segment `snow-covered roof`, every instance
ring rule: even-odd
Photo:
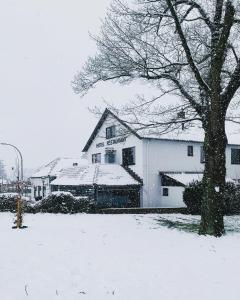
[[[144,129],[137,131],[138,135],[142,138],[147,139],[168,140],[180,141],[193,142],[199,142],[203,143],[204,139],[204,132],[202,128],[198,126],[194,126],[196,127],[192,127],[185,130],[176,130],[171,132],[165,133],[161,133],[156,130],[155,128],[155,132],[147,129]],[[237,127],[232,124],[227,123],[226,126],[226,131],[228,140],[228,144],[233,145],[240,145],[240,132],[239,127]]]
[[[176,131],[167,133],[150,133],[152,132],[142,130],[137,133],[144,139],[152,139],[163,140],[176,141],[193,142],[202,143],[204,139],[204,135],[203,130],[199,128],[195,128],[193,131],[193,129],[181,130]]]
[[[69,185],[73,186],[84,185],[91,185],[95,184],[100,185],[116,186],[133,185],[139,185],[140,183],[131,176],[122,166],[115,164],[93,164],[91,165],[83,166],[79,167],[69,168],[62,170],[57,178],[51,182],[51,185]]]
[[[201,181],[203,176],[203,173],[164,173],[164,175],[166,175],[171,178],[183,184],[183,185],[187,185],[195,181]],[[226,181],[229,182],[233,182],[235,181],[230,178],[226,178]]]
[[[204,139],[204,133],[203,129],[199,126],[195,126],[191,128],[184,130],[175,130],[171,132],[166,133],[162,133],[160,128],[156,128],[152,129],[146,128],[140,130],[132,124],[127,123],[121,119],[107,108],[102,115],[95,128],[88,140],[82,152],[86,152],[97,135],[100,129],[106,120],[109,116],[114,119],[124,128],[123,133],[127,134],[131,134],[135,135],[138,139],[155,139],[165,141],[188,142],[193,142],[202,143]],[[229,144],[240,145],[240,140],[239,127],[237,130],[235,127],[229,126],[228,127],[226,123],[226,130]]]
[[[203,176],[203,173],[196,173],[192,174],[187,173],[171,174],[166,173],[164,174],[171,178],[185,185],[187,185],[192,182],[195,181],[201,181]]]
[[[88,164],[88,160],[83,157],[81,158],[57,158],[46,165],[42,167],[35,173],[31,176],[31,178],[35,178],[51,176],[58,176],[58,175],[63,169],[71,167],[74,167],[86,165]]]

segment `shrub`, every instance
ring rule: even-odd
[[[203,193],[203,187],[202,183],[198,181],[195,181],[191,183],[185,188],[183,195],[183,200],[187,207],[189,211],[189,213],[194,214],[200,214],[201,210],[201,201]]]
[[[190,183],[185,189],[185,190],[183,194],[183,200],[191,214],[200,214],[201,212],[201,206],[203,194],[203,186],[202,182],[197,181]],[[239,214],[240,212],[240,187],[236,185],[233,183],[228,182],[227,184],[226,182],[225,190],[223,198],[223,202],[224,214]]]
[[[59,213],[70,214],[82,212],[93,212],[94,208],[92,202],[85,198],[76,198],[69,194],[60,194],[54,195],[54,194],[45,198],[38,202],[34,205],[34,212],[53,213]]]
[[[16,212],[16,204],[17,196],[11,195],[12,196],[1,195],[0,198],[0,212],[5,212],[9,211],[10,212]],[[33,202],[29,201],[27,198],[23,197],[22,198],[22,207],[23,211],[27,211],[31,209],[31,206]]]
[[[234,183],[227,183],[226,188],[224,195],[224,210],[225,214],[239,214],[240,212],[240,187],[235,185]]]
[[[0,199],[0,211],[3,212],[9,211],[12,212],[16,211],[16,198],[14,197],[10,197],[2,196]]]

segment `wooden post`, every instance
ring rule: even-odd
[[[19,196],[17,199],[17,213],[16,217],[17,215],[16,223],[16,227],[18,228],[22,227],[22,210],[21,203],[21,199]]]
[[[27,228],[27,226],[23,226],[22,223],[23,223],[22,208],[22,202],[21,195],[22,195],[20,183],[18,181],[18,190],[19,194],[16,201],[16,220],[14,222],[16,225],[11,228],[16,229],[22,229]]]

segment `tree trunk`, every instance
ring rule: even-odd
[[[225,131],[225,113],[218,112],[216,108],[213,112],[213,106],[207,121],[203,126],[205,131],[204,147],[205,161],[205,169],[203,178],[204,192],[202,202],[202,207],[201,220],[199,234],[206,234],[216,236],[221,236],[224,232],[223,207],[223,197],[225,185],[226,169],[225,163],[226,161],[225,154],[227,142],[227,139]]]

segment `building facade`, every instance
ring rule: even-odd
[[[50,195],[52,191],[51,182],[58,177],[62,170],[63,170],[70,167],[75,168],[87,164],[87,160],[83,158],[57,158],[37,170],[37,172],[30,177],[31,186],[31,198],[37,200],[39,200]]]
[[[197,179],[201,180],[204,167],[204,162],[203,143],[199,141],[189,140],[179,140],[159,138],[145,137],[136,132],[109,110],[105,110],[95,129],[89,139],[83,150],[86,154],[89,164],[117,164],[122,165],[130,170],[142,179],[143,183],[140,194],[140,207],[181,207],[185,206],[183,202],[182,195],[185,186],[192,181]],[[226,151],[227,180],[239,182],[240,178],[240,144],[228,144]],[[171,178],[166,181],[166,177]]]
[[[187,135],[185,139],[157,138],[149,135],[145,136],[138,131],[136,131],[110,111],[106,109],[87,142],[83,150],[83,159],[78,160],[68,159],[57,159],[43,167],[31,178],[32,186],[32,197],[36,199],[44,197],[56,191],[70,192],[76,196],[86,196],[90,199],[116,207],[131,207],[135,206],[146,207],[184,207],[183,194],[186,185],[193,181],[202,179],[204,167],[204,161],[203,142],[189,139]],[[227,180],[240,184],[240,144],[228,144],[226,150],[226,160]]]

